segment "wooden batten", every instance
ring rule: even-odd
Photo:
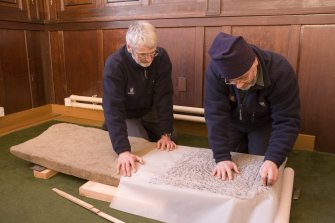
[[[80,195],[95,199],[108,202],[111,202],[114,195],[116,193],[117,187],[112,186],[95,182],[91,181],[88,181],[79,188],[79,193]]]
[[[59,172],[50,169],[46,169],[41,171],[33,170],[33,174],[35,178],[44,179],[48,179],[52,177],[58,173]]]

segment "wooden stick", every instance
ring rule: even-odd
[[[126,223],[122,221],[107,214],[103,212],[96,208],[92,205],[71,195],[63,191],[56,188],[51,189],[56,192],[59,195],[81,206],[89,210],[103,218],[115,223]]]

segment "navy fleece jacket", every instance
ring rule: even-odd
[[[236,93],[238,91],[235,85],[227,85],[214,63],[210,62],[206,72],[205,91],[205,117],[208,130],[209,145],[213,152],[215,161],[218,162],[231,159],[230,151],[234,151],[236,148],[229,148],[227,144],[229,128],[233,128],[243,132],[248,132],[254,129],[271,122],[272,130],[267,151],[265,154],[265,160],[272,160],[278,167],[283,163],[286,157],[291,150],[294,144],[298,134],[300,123],[300,104],[298,82],[294,70],[284,57],[273,52],[261,50],[255,46],[251,46],[258,59],[263,72],[264,86],[258,86],[256,89],[248,90],[243,103],[243,107],[238,103],[231,100],[232,97],[237,97]],[[239,111],[242,108],[242,120],[240,120]]]
[[[162,133],[171,133],[173,130],[173,89],[171,76],[172,68],[171,62],[167,53],[163,48],[157,47],[158,54],[154,59],[150,66],[145,68],[136,63],[129,52],[127,50],[125,45],[116,52],[108,57],[105,64],[103,83],[103,107],[106,123],[114,150],[117,154],[131,150],[127,132],[126,119],[131,118],[139,118],[146,114],[154,105],[157,110],[159,123]]]

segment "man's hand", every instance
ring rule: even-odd
[[[131,172],[134,172],[134,174],[137,170],[137,166],[136,162],[139,162],[140,164],[144,164],[144,163],[143,159],[138,156],[134,155],[128,151],[126,151],[124,152],[119,154],[119,155],[117,163],[117,174],[119,174],[121,169],[123,176],[127,176],[129,177],[131,176]]]
[[[265,186],[270,186],[274,184],[278,179],[279,174],[279,170],[276,164],[273,162],[269,160],[265,160],[260,169],[259,174],[261,175],[262,181],[262,185]]]
[[[233,171],[236,171],[234,172],[239,173],[239,171],[236,164],[233,162],[229,160],[226,161],[223,161],[219,162],[213,170],[212,175],[215,176],[220,179],[225,180],[226,180],[228,176],[229,181],[233,179]]]
[[[176,148],[176,144],[167,136],[162,135],[160,140],[158,141],[157,142],[157,149],[162,150],[172,151],[173,150]]]

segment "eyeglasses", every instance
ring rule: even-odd
[[[249,82],[251,78],[250,77],[254,76],[251,74],[257,73],[257,68],[258,62],[256,58],[255,61],[250,69],[244,74],[238,78],[234,79],[225,79],[225,84],[230,85],[236,84],[239,83],[245,83]]]
[[[230,85],[235,84],[239,82],[248,82],[250,78],[250,75],[248,75],[252,72],[247,72],[247,73],[240,77],[236,79],[227,79],[223,80],[226,82],[224,83]]]
[[[134,50],[133,51],[134,55],[135,53],[137,57],[143,59],[147,58],[148,57],[153,58],[157,56],[158,56],[158,51],[157,49],[152,52],[146,53],[139,53]]]

